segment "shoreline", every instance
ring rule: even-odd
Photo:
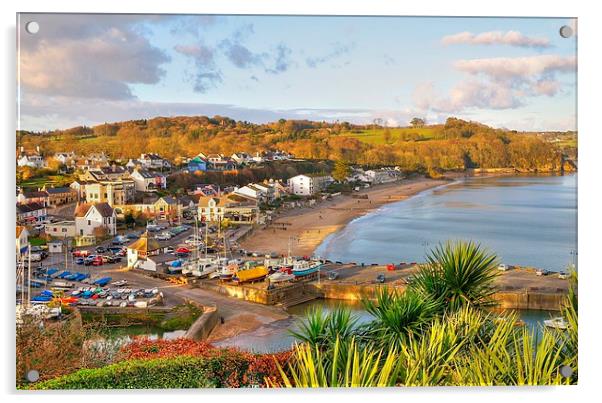
[[[241,242],[241,246],[247,250],[287,255],[289,246],[289,238],[291,238],[291,254],[297,256],[311,256],[319,245],[329,236],[341,230],[353,220],[370,213],[387,204],[405,200],[422,192],[444,185],[454,183],[457,179],[466,177],[465,173],[456,173],[441,179],[433,179],[421,177],[379,185],[353,193],[356,197],[367,195],[367,199],[354,198],[350,195],[340,195],[330,200],[322,201],[312,207],[306,207],[289,211],[277,216],[273,223],[255,230],[251,235]]]

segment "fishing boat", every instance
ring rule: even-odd
[[[220,271],[219,272],[219,279],[223,281],[230,281],[234,275],[238,270],[239,266],[236,264],[229,264],[227,265],[222,267]]]
[[[239,284],[246,282],[258,281],[264,278],[269,274],[269,269],[262,265],[256,265],[255,262],[246,262],[245,267],[237,269],[232,277],[232,281]]]
[[[553,318],[546,320],[544,320],[544,325],[547,327],[561,330],[565,330],[568,328],[568,324],[564,318],[562,317],[555,317],[557,318]]]
[[[321,261],[314,261],[300,260],[293,263],[292,274],[295,276],[300,277],[308,275],[317,272],[323,265]]]
[[[205,262],[207,263],[199,263],[195,269],[193,270],[191,274],[196,277],[201,278],[209,276],[210,274],[215,272],[219,269],[219,265],[209,262]]]
[[[296,276],[292,274],[292,269],[288,267],[283,267],[274,273],[268,276],[268,278],[271,283],[275,283],[289,281],[294,279],[295,277]]]

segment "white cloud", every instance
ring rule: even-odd
[[[454,67],[459,70],[474,75],[483,74],[497,81],[502,81],[513,79],[527,78],[547,74],[553,74],[557,72],[568,72],[575,71],[576,67],[576,57],[572,56],[544,55],[510,58],[509,57],[480,59],[460,60],[454,63]]]
[[[576,58],[553,55],[543,55],[530,57],[459,60],[453,64],[456,69],[471,76],[456,84],[447,95],[441,95],[436,92],[432,82],[419,84],[415,89],[413,95],[414,106],[424,111],[449,112],[457,113],[468,108],[487,109],[513,109],[523,106],[527,101],[529,97],[542,96],[553,97],[561,91],[561,84],[555,76],[562,73],[574,72],[576,68]]]
[[[519,47],[542,48],[547,48],[551,46],[550,42],[547,38],[541,37],[532,37],[526,36],[517,31],[509,31],[505,32],[499,31],[490,31],[478,34],[474,34],[470,32],[463,32],[443,37],[441,41],[444,45],[464,44],[477,45],[506,45]]]
[[[88,15],[66,19],[64,15],[45,14],[32,17],[40,24],[40,32],[36,35],[31,35],[24,32],[22,26],[20,35],[19,60],[20,83],[25,91],[41,94],[113,99],[125,99],[133,97],[129,85],[138,83],[151,84],[158,83],[165,71],[160,66],[170,59],[165,53],[152,45],[136,28],[136,24],[144,21],[146,17],[136,16],[94,16],[94,20]]]

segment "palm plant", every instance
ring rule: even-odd
[[[441,244],[426,255],[427,263],[419,269],[410,288],[419,293],[443,304],[449,310],[456,310],[466,305],[477,306],[487,306],[493,304],[492,296],[494,292],[493,283],[498,274],[497,268],[498,260],[496,255],[483,249],[478,243],[458,241]]]
[[[362,338],[375,343],[383,347],[388,346],[399,348],[411,338],[423,332],[440,310],[440,304],[409,290],[400,293],[396,290],[390,290],[383,288],[377,292],[376,301],[363,300],[364,307],[375,319],[361,328]]]
[[[288,330],[292,335],[300,341],[308,344],[313,347],[333,345],[335,340],[340,340],[342,343],[348,341],[354,334],[358,318],[348,309],[343,307],[338,307],[329,313],[325,313],[321,307],[317,307],[307,312],[305,319],[299,322],[298,326],[298,330]]]
[[[345,353],[341,348],[340,340],[336,339],[332,349],[326,352],[307,344],[296,345],[293,354],[294,359],[289,363],[288,373],[277,364],[282,378],[283,385],[287,387],[377,387],[394,386],[397,382],[400,367],[397,352],[392,348],[388,349],[386,353],[381,349],[376,349],[371,346],[360,347],[354,339],[350,340]],[[268,386],[281,386],[271,382]]]

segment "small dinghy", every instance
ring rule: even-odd
[[[553,318],[546,320],[544,320],[544,325],[547,327],[561,330],[565,330],[568,328],[568,324],[564,318],[562,317],[555,317],[557,318]]]

